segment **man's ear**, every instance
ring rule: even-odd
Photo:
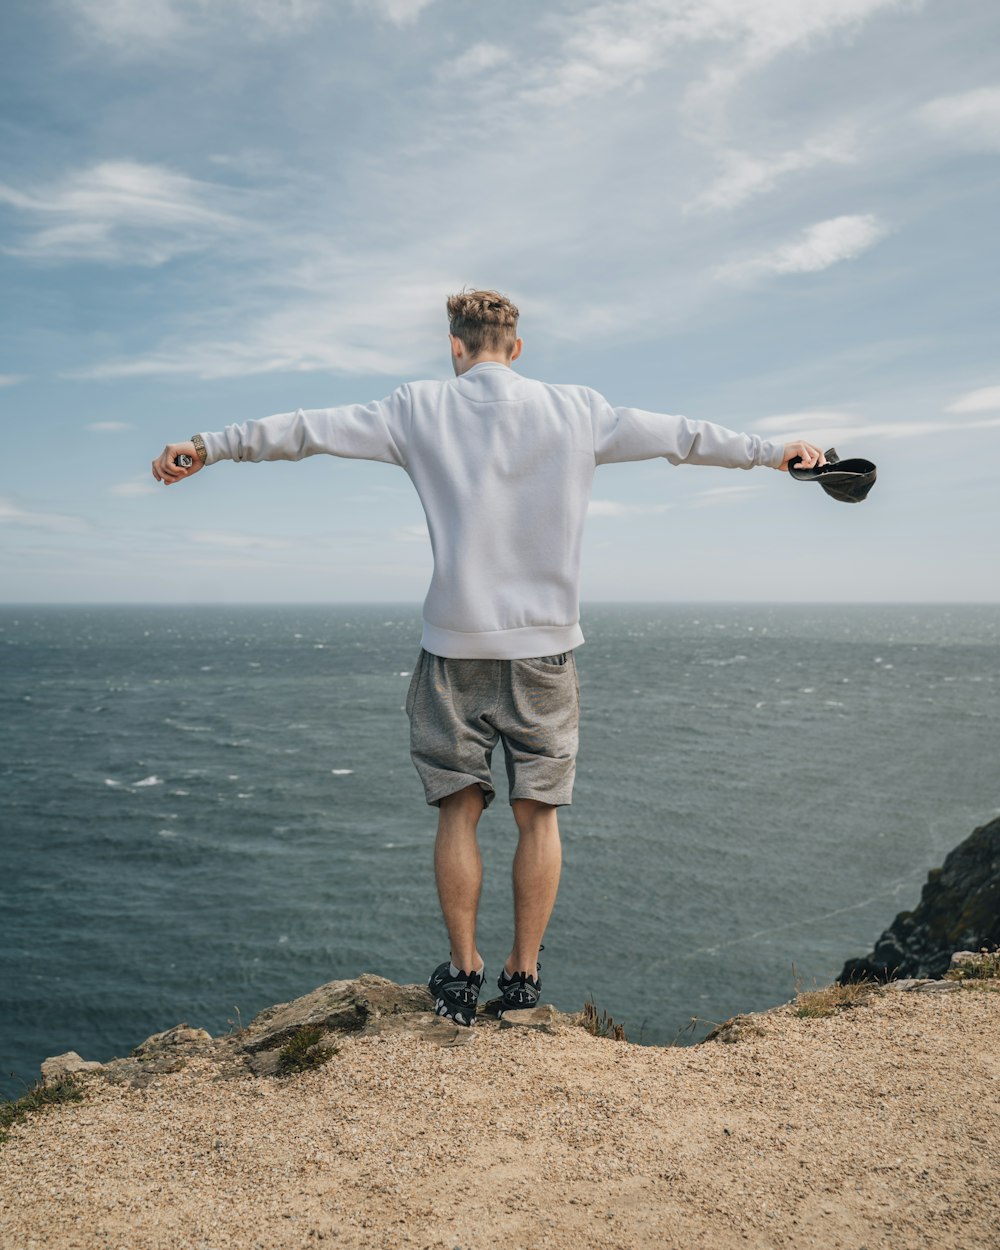
[[[523,341],[521,338],[517,338],[510,359],[511,363],[519,358],[521,354],[523,346]]]
[[[449,334],[449,338],[452,355],[457,359],[462,359],[466,354],[466,349],[462,340],[456,336]]]

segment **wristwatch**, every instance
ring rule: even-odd
[[[195,451],[201,464],[205,466],[207,459],[207,450],[203,438],[199,432],[191,436],[191,441],[194,445]]]

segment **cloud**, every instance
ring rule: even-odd
[[[271,537],[255,535],[246,533],[216,530],[188,531],[188,540],[197,547],[212,546],[233,549],[283,550],[289,547],[288,541]]]
[[[89,524],[81,518],[67,515],[26,511],[9,499],[0,498],[0,524],[5,523],[59,533],[80,533],[90,529]]]
[[[93,36],[123,54],[143,54],[186,37],[204,32],[214,22],[227,21],[229,25],[254,37],[291,32],[312,21],[322,9],[321,0],[65,0],[68,7]]]
[[[661,504],[645,505],[628,504],[610,500],[596,499],[590,499],[587,511],[588,517],[615,518],[632,515],[642,515],[657,514],[670,510],[674,505],[665,503]]]
[[[753,428],[760,433],[778,432],[786,434],[790,431],[797,431],[799,435],[807,436],[809,432],[832,428],[843,428],[862,423],[863,419],[854,413],[832,410],[808,410],[799,412],[781,414],[760,419],[753,423]]]
[[[715,267],[715,276],[723,280],[740,283],[749,282],[769,274],[786,274],[819,272],[835,264],[855,258],[867,250],[888,233],[888,227],[871,214],[842,216],[819,222],[808,228],[797,238],[758,256]]]
[[[922,106],[917,116],[930,128],[943,136],[956,138],[961,145],[976,150],[1000,152],[1000,86],[980,88],[957,94],[939,97]]]
[[[413,22],[434,0],[355,0],[356,7],[361,11],[375,9],[381,17],[396,25],[404,25]]]
[[[511,51],[495,43],[480,42],[473,45],[452,61],[444,63],[439,69],[437,75],[440,80],[447,81],[457,78],[473,77],[510,61]]]
[[[118,421],[102,421],[98,422],[90,423],[85,426],[88,431],[98,433],[111,433],[123,431],[134,428],[131,423]]]
[[[868,19],[883,11],[910,7],[910,0],[811,0],[807,5],[790,0],[670,0],[607,0],[573,12],[573,19],[559,28],[567,31],[557,51],[534,66],[517,65],[525,99],[538,106],[562,108],[581,98],[637,90],[679,50],[713,45],[722,52],[710,59],[707,73],[688,91],[687,112],[699,130],[707,126],[706,112],[714,114],[736,85],[750,72],[759,72],[773,59],[793,49],[805,49],[838,33],[853,33]]]
[[[801,147],[771,156],[758,157],[746,152],[724,149],[718,155],[725,169],[717,180],[684,205],[684,212],[705,212],[735,208],[751,198],[771,191],[783,176],[831,163],[846,164],[857,159],[853,141],[844,133],[836,133],[823,138],[809,140]]]
[[[436,356],[445,360],[443,292],[460,288],[453,275],[420,273],[418,261],[402,257],[394,268],[390,254],[382,258],[380,273],[332,263],[330,275],[325,275],[320,246],[310,261],[317,290],[300,291],[286,301],[249,317],[238,339],[212,339],[196,328],[148,356],[105,362],[67,373],[70,377],[97,380],[151,376],[195,376],[206,380],[280,372],[313,372],[396,376],[419,369]],[[393,330],[386,329],[386,307],[393,308]],[[285,278],[294,284],[296,273],[286,272]]]
[[[157,266],[178,255],[205,249],[220,237],[241,229],[239,218],[224,206],[234,195],[225,188],[193,179],[161,166],[118,160],[101,162],[69,174],[52,183],[26,191],[0,182],[0,204],[5,203],[32,220],[36,228],[17,246],[4,249],[7,253],[34,259],[76,259]]]
[[[852,442],[855,446],[866,439],[884,439],[893,440],[917,438],[953,433],[959,430],[983,430],[1000,428],[1000,418],[959,421],[953,420],[869,421],[859,414],[847,412],[805,411],[762,418],[753,423],[753,429],[776,439],[806,437],[813,433],[821,435],[824,445]],[[846,458],[850,453],[841,448],[837,448]]]
[[[963,394],[946,406],[945,411],[953,413],[964,413],[1000,410],[1000,386],[992,386],[971,391]]]
[[[162,484],[158,485],[148,475],[141,475],[127,481],[113,485],[109,489],[109,493],[122,497],[138,497],[157,493],[164,488]]]
[[[751,495],[762,493],[765,489],[761,484],[742,484],[738,485],[711,488],[699,492],[689,500],[690,504],[696,507],[710,507],[721,506],[731,502],[738,502]]]
[[[429,531],[426,523],[416,523],[396,528],[389,533],[389,537],[395,541],[408,543],[421,542],[429,542]]]
[[[0,374],[0,388],[16,385],[25,380],[25,375],[7,374]]]

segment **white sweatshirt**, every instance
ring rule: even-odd
[[[598,465],[663,457],[672,462],[744,468],[781,465],[784,445],[702,421],[611,406],[600,394],[583,386],[552,385],[525,378],[503,364],[484,361],[453,380],[406,383],[381,402],[279,414],[203,435],[209,465],[225,458],[239,461],[294,460],[321,453],[397,464],[407,472],[425,508],[435,569],[424,605],[422,647],[444,657],[515,659],[564,652],[583,642],[578,616],[581,544],[594,471]]]

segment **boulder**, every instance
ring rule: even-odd
[[[838,980],[843,984],[863,980],[888,981],[897,978],[940,978],[948,970],[954,951],[996,948],[1000,943],[1000,816],[976,830],[946,857],[943,867],[931,870],[916,909],[899,913],[868,955],[846,961]]]
[[[44,1060],[41,1065],[41,1076],[46,1083],[55,1082],[77,1073],[99,1069],[103,1066],[99,1061],[85,1061],[76,1051],[69,1051],[57,1056],[50,1057]]]
[[[246,1052],[278,1049],[304,1026],[319,1026],[325,1030],[342,1032],[377,1031],[376,1024],[384,1016],[431,1012],[434,1005],[428,990],[424,985],[398,985],[382,977],[365,973],[357,979],[329,982],[295,1000],[267,1008],[254,1017],[240,1036],[240,1044]]]

